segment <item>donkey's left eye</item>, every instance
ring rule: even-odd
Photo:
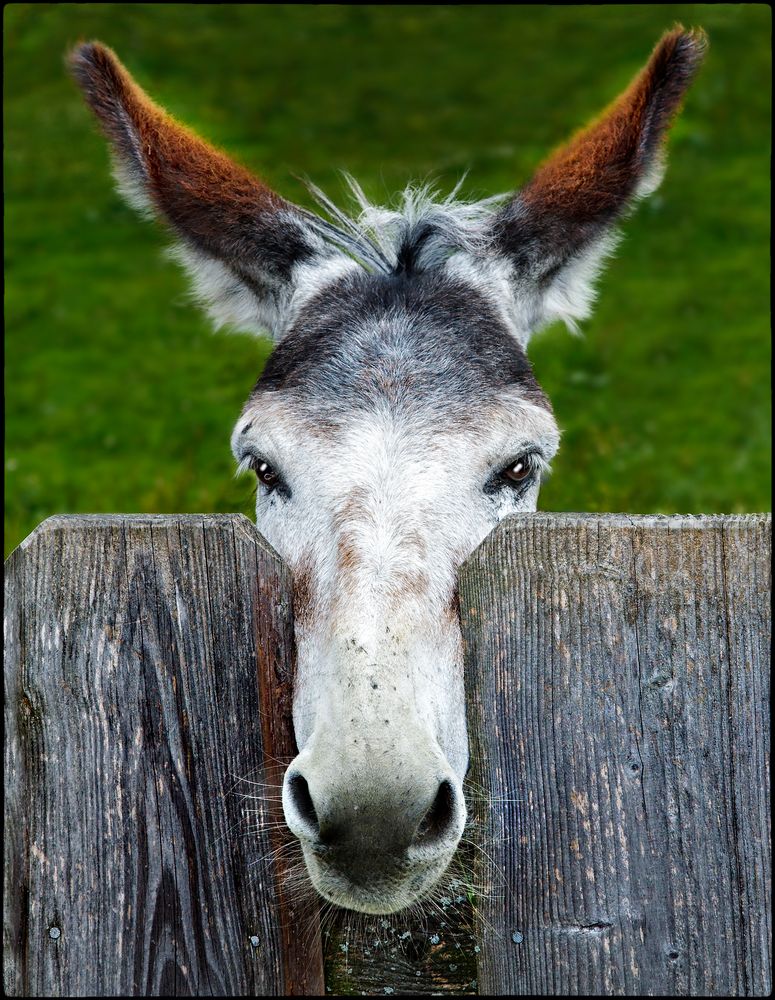
[[[256,459],[250,464],[261,483],[268,488],[272,488],[277,485],[279,478],[278,474],[264,459]]]

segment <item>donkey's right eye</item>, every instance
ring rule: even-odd
[[[265,486],[270,489],[276,486],[279,481],[279,475],[265,460],[256,458],[251,463],[251,467],[255,472],[259,481]]]

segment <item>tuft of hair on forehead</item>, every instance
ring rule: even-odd
[[[492,224],[495,211],[511,196],[507,193],[472,201],[459,200],[458,194],[465,179],[465,174],[449,194],[442,197],[433,184],[408,185],[401,194],[395,207],[378,206],[369,201],[358,181],[345,171],[343,177],[356,211],[350,216],[313,183],[307,181],[307,188],[328,218],[305,212],[308,223],[323,239],[346,253],[367,270],[385,275],[417,274],[440,267],[454,254],[462,252],[482,257],[488,253],[492,242]]]

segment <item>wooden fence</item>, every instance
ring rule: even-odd
[[[768,673],[769,661],[770,519],[764,516],[686,518],[528,515],[506,521],[465,564],[459,580],[473,765],[468,787],[474,845],[463,850],[459,873],[425,919],[319,917],[316,902],[293,874],[297,858],[274,791],[294,751],[291,722],[293,651],[291,585],[286,569],[246,518],[230,516],[82,516],[49,518],[13,553],[6,565],[4,984],[14,996],[459,994],[768,995],[771,983]],[[475,912],[467,879],[470,868],[476,888]]]

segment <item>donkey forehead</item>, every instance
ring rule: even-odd
[[[292,390],[308,410],[341,412],[387,402],[397,408],[443,412],[447,418],[456,410],[469,413],[478,401],[508,387],[518,387],[527,400],[550,411],[550,405],[534,376],[530,365],[492,296],[468,282],[458,280],[444,269],[420,274],[375,275],[356,269],[333,281],[303,303],[254,388],[253,398],[269,391]]]
[[[244,451],[240,446],[261,443],[298,448],[335,445],[344,448],[365,441],[374,442],[378,440],[400,444],[413,438],[429,437],[438,442],[442,450],[449,443],[470,437],[482,443],[482,451],[497,457],[511,446],[534,444],[540,446],[550,459],[559,444],[559,431],[551,409],[536,402],[516,384],[481,396],[465,406],[457,405],[444,410],[420,401],[417,405],[395,406],[389,394],[372,396],[372,406],[316,408],[315,397],[309,398],[292,388],[279,391],[263,390],[252,394],[234,428],[232,444],[237,455]]]
[[[502,465],[525,449],[536,447],[549,461],[557,450],[560,435],[551,410],[533,399],[518,383],[489,392],[479,394],[465,404],[460,397],[441,407],[429,400],[412,398],[396,403],[402,392],[371,392],[369,404],[335,406],[328,398],[322,406],[319,397],[293,387],[280,390],[262,389],[252,395],[233,431],[232,446],[238,461],[249,455],[262,458],[286,472],[299,471],[302,479],[294,478],[294,488],[311,479],[317,496],[321,496],[328,478],[334,494],[345,496],[349,487],[363,481],[373,486],[398,473],[404,482],[455,479],[462,485],[465,478],[481,479],[494,467]]]

